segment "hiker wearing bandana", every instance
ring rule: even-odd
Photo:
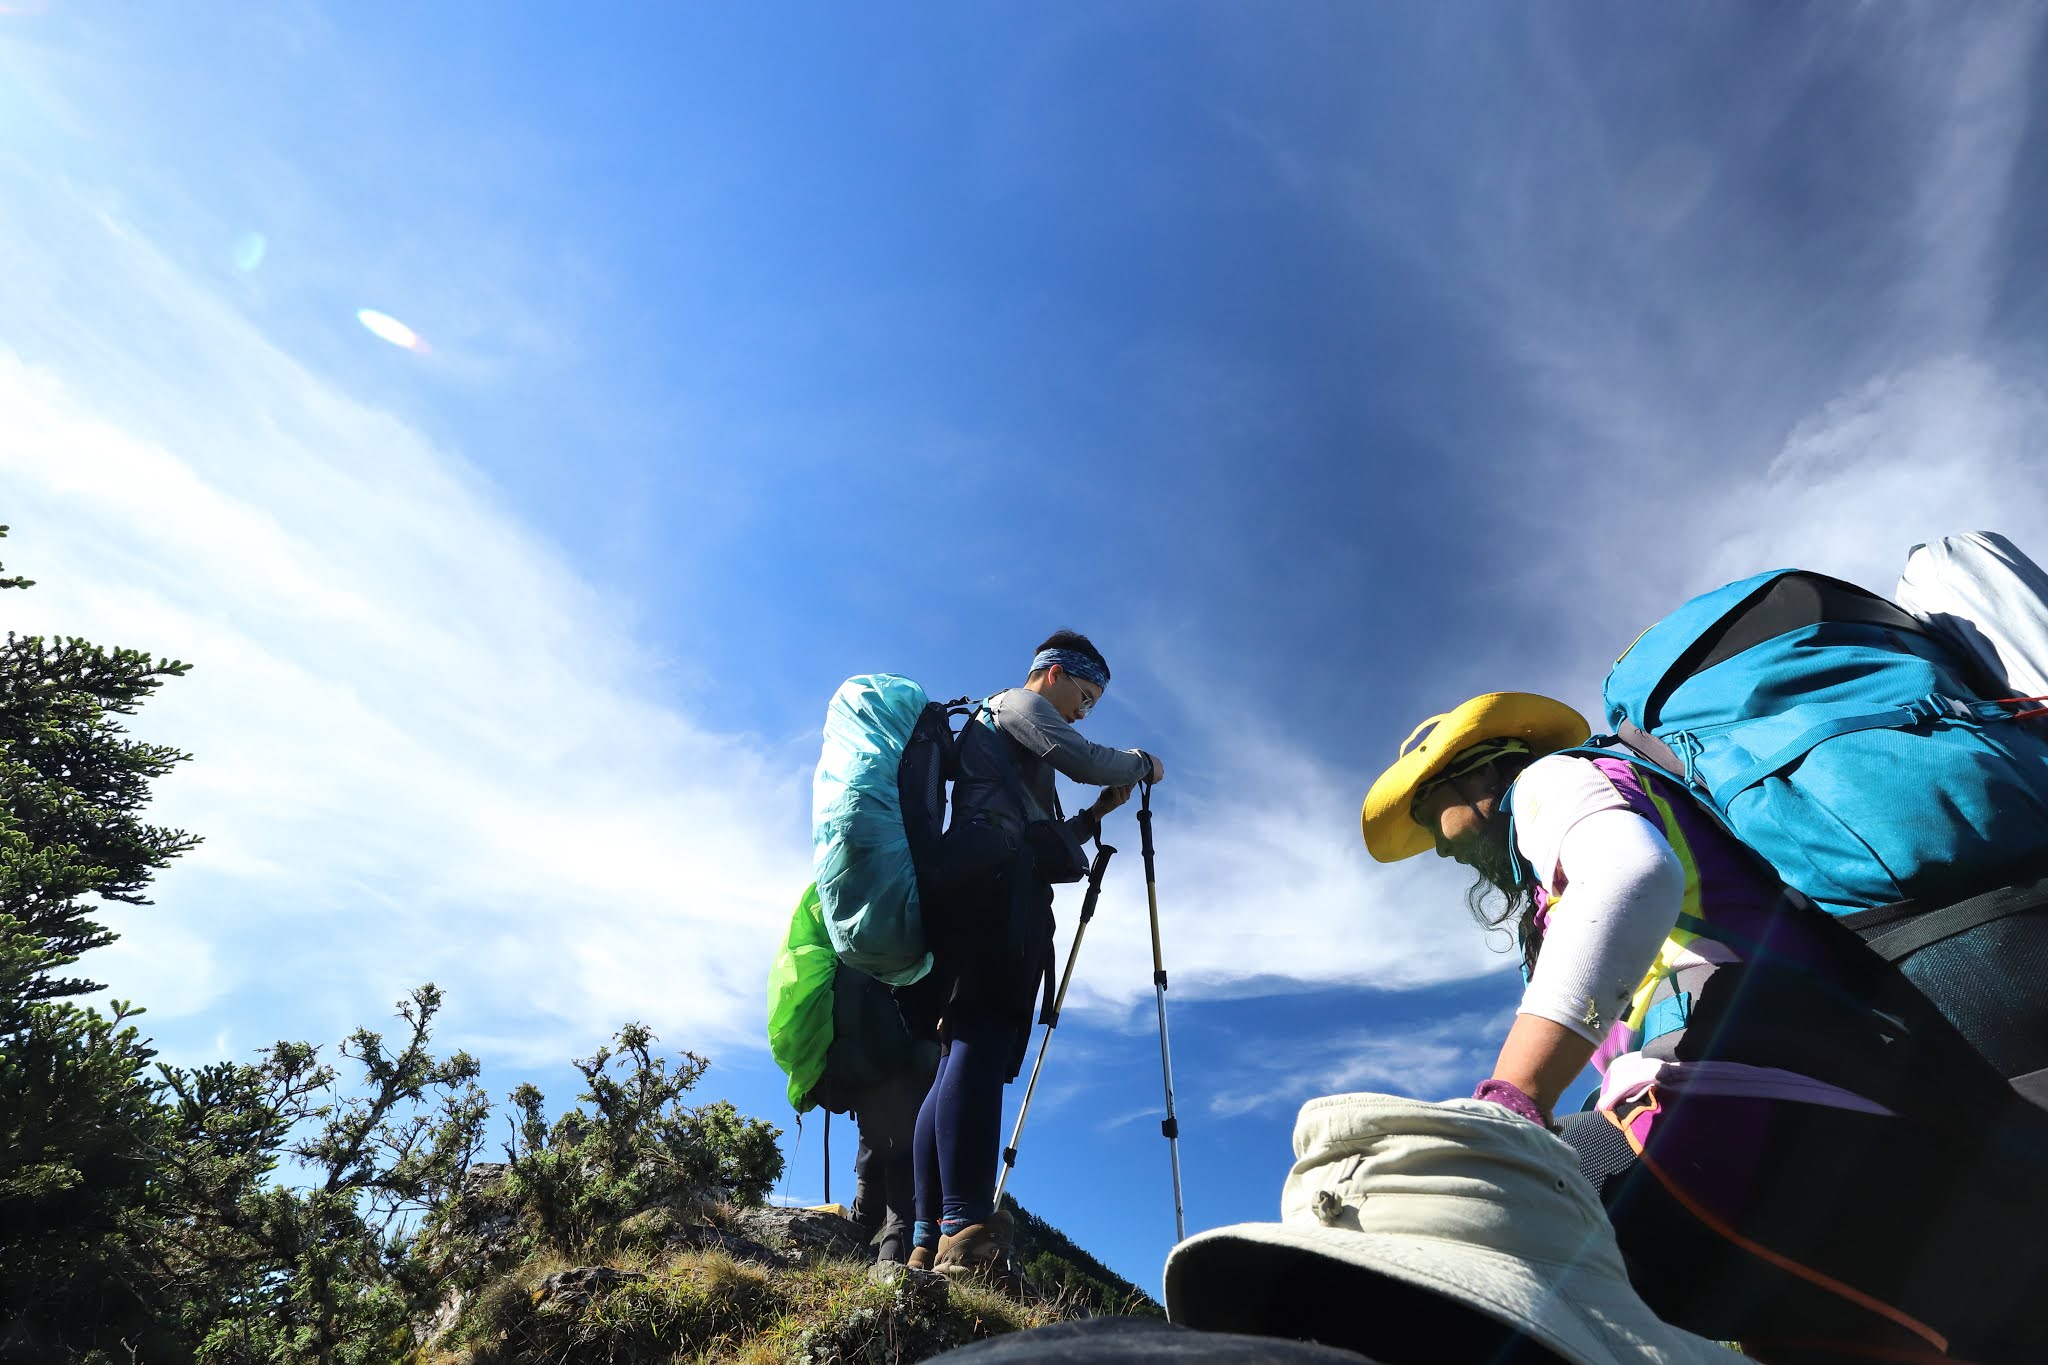
[[[1571,707],[1535,694],[1493,693],[1423,722],[1367,796],[1361,821],[1369,852],[1384,863],[1434,849],[1477,873],[1469,903],[1483,924],[1514,933],[1528,986],[1491,1072],[1474,1094],[1561,1135],[1608,1212],[1635,1288],[1665,1321],[1777,1362],[1852,1358],[2048,1360],[2048,1255],[2038,1231],[2048,1214],[2048,1147],[2040,1117],[1900,973],[1843,925],[1782,884],[1678,779],[1585,744],[1590,727]],[[1591,1112],[1557,1118],[1557,1104],[1590,1061],[1602,1078]]]
[[[1143,750],[1110,748],[1088,741],[1074,728],[1099,702],[1111,679],[1104,657],[1084,635],[1061,630],[1038,647],[1023,685],[988,697],[961,734],[951,816],[941,861],[952,871],[938,880],[941,893],[925,912],[936,977],[947,994],[941,1023],[943,1054],[936,1078],[918,1115],[915,1146],[917,1219],[910,1265],[953,1273],[1003,1268],[1011,1243],[1010,1217],[994,1208],[1003,1088],[1020,1070],[1038,997],[1053,972],[1053,883],[1077,881],[1087,869],[1081,843],[1099,836],[1102,818],[1126,801],[1135,783],[1163,779],[1164,765]],[[1074,818],[1063,817],[1054,774],[1104,791]]]

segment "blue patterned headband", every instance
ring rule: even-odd
[[[1077,678],[1105,689],[1109,683],[1105,668],[1089,655],[1076,651],[1060,649],[1045,649],[1035,655],[1029,671],[1034,673],[1056,665]]]

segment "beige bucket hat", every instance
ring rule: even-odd
[[[1558,1360],[1577,1365],[1637,1365],[1641,1362],[1733,1364],[1741,1357],[1659,1320],[1630,1287],[1607,1216],[1562,1140],[1490,1102],[1463,1099],[1432,1103],[1379,1094],[1346,1094],[1311,1100],[1301,1109],[1294,1132],[1295,1164],[1282,1189],[1281,1223],[1241,1224],[1198,1234],[1173,1250],[1164,1269],[1168,1318],[1196,1328],[1312,1339],[1389,1361]]]

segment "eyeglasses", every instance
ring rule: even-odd
[[[1089,694],[1086,685],[1076,676],[1070,672],[1064,675],[1073,682],[1081,694],[1080,714],[1085,717],[1100,699],[1101,693]]]

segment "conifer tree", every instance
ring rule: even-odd
[[[186,665],[129,649],[106,649],[75,638],[20,637],[10,631],[0,652],[0,1321],[0,1356],[37,1351],[38,1322],[61,1337],[87,1323],[153,1320],[125,1269],[124,1221],[145,1198],[165,1115],[144,1072],[153,1053],[128,1020],[139,1011],[115,1001],[106,1013],[70,1001],[99,987],[64,970],[116,935],[95,917],[107,903],[141,905],[152,876],[198,841],[181,831],[150,825],[142,818],[152,783],[188,756],[126,735],[123,719]],[[30,579],[0,575],[0,590],[27,589]]]

